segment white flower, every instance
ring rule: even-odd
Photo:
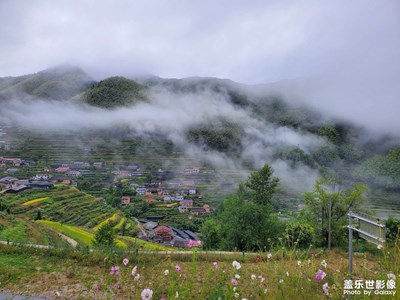
[[[325,260],[324,259],[321,263],[321,264],[325,269],[327,266],[327,264]]]
[[[233,291],[235,292],[237,288],[236,285],[234,288],[233,286]]]
[[[388,279],[392,279],[395,280],[396,278],[395,274],[394,274],[391,272],[387,274]]]
[[[235,293],[234,296],[235,298],[239,298],[239,293]]]
[[[266,287],[264,290],[264,294],[267,294],[268,290]]]
[[[287,270],[286,275],[287,276],[289,276],[289,272]]]
[[[301,264],[301,261],[299,260],[298,259],[297,264],[300,268]]]
[[[247,298],[242,298],[242,300],[247,300]]]
[[[256,279],[256,275],[254,274],[251,275],[251,280],[255,280]]]
[[[238,271],[241,267],[241,264],[235,260],[234,260],[232,264],[232,266],[236,268]]]
[[[164,273],[165,276],[169,275],[169,270],[165,270]]]
[[[177,290],[176,293],[175,298],[179,298],[179,294]]]
[[[261,283],[265,281],[265,278],[264,277],[260,275],[260,276],[257,277],[259,278]]]
[[[269,254],[268,252],[267,257],[269,260],[272,256],[272,254],[270,253]]]
[[[151,300],[153,295],[153,291],[151,289],[147,288],[143,290],[141,294],[142,299],[145,300]]]
[[[284,283],[284,281],[285,280],[281,279],[280,278],[279,283],[283,284],[281,283]]]
[[[135,278],[134,276],[134,281],[139,281],[140,277],[140,276],[139,272],[138,274],[136,274]]]
[[[378,250],[382,249],[382,245],[380,244],[377,246],[377,249],[380,249]]]
[[[237,279],[240,279],[240,275],[239,274],[235,274],[235,276],[233,276]]]
[[[311,262],[310,258],[307,262],[309,265]]]

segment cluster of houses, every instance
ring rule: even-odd
[[[211,209],[209,205],[205,204],[201,207],[195,207],[193,200],[185,197],[191,197],[195,196],[199,199],[202,199],[203,197],[197,190],[194,186],[188,187],[184,189],[173,189],[167,186],[163,186],[160,184],[153,184],[146,187],[141,187],[136,185],[136,191],[137,195],[142,196],[145,202],[152,203],[163,203],[167,204],[172,203],[179,203],[178,209],[179,213],[191,213],[194,215],[201,216],[206,215],[211,213]],[[129,205],[131,200],[129,196],[121,196],[121,206]],[[194,184],[193,181],[189,183]]]
[[[0,194],[9,193],[17,193],[27,189],[37,188],[46,189],[52,188],[54,185],[51,183],[47,181],[36,180],[28,179],[20,179],[13,177],[8,176],[0,179],[0,186],[2,186],[2,188],[0,192]]]
[[[30,163],[22,159],[18,158],[8,158],[0,157],[0,169],[6,169],[5,172],[6,174],[10,175],[15,173],[22,167],[29,167]]]
[[[185,248],[198,247],[202,245],[201,241],[199,239],[195,233],[189,230],[180,230],[176,228],[171,226],[159,225],[158,223],[144,219],[140,219],[139,222],[143,225],[144,229],[138,237],[145,240],[152,242],[174,247],[181,248]]]

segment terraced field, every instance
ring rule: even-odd
[[[2,196],[2,201],[9,206],[13,214],[24,214],[34,219],[40,209],[41,218],[70,225],[91,228],[95,227],[106,219],[111,219],[118,214],[116,209],[105,204],[100,200],[73,187],[59,185],[50,190],[30,190],[24,191],[18,194],[9,194]]]

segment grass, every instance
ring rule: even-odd
[[[328,251],[313,249],[314,255],[307,251],[295,249],[276,249],[271,251],[271,258],[267,257],[266,253],[222,255],[208,252],[207,258],[201,258],[195,250],[184,262],[179,255],[135,253],[127,252],[102,254],[98,253],[81,254],[74,252],[69,256],[61,257],[62,252],[55,253],[54,250],[38,250],[28,255],[24,249],[7,246],[0,246],[0,288],[17,293],[55,298],[55,291],[59,291],[62,299],[141,299],[141,292],[149,287],[153,292],[153,299],[175,299],[177,294],[179,299],[263,299],[344,299],[343,290],[344,280],[349,278],[347,253],[339,249]],[[398,251],[394,248],[388,248],[378,251],[354,255],[353,280],[387,280],[387,274],[391,271],[397,276],[400,272],[398,261]],[[395,297],[374,295],[368,296],[352,297],[352,299],[398,299],[398,287]],[[315,279],[315,275],[321,268],[327,275],[320,283]],[[388,252],[396,257],[391,257],[391,269],[384,267]],[[121,272],[117,275],[110,275],[111,266],[118,266]],[[321,288],[324,283],[328,283],[330,296],[326,296]],[[135,280],[131,273],[135,265],[141,279]],[[232,263],[235,258],[241,265],[240,269],[235,268]],[[124,257],[128,258],[130,262],[127,266],[121,264]],[[237,279],[237,285],[233,286],[232,279]],[[215,269],[214,262],[219,265]],[[325,259],[326,268],[322,263]],[[176,270],[178,264],[180,271]]]
[[[146,251],[175,251],[175,249],[163,246],[153,243],[148,242],[137,238],[125,236],[120,236],[119,239],[135,245],[138,246],[139,249]]]

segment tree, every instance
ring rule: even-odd
[[[103,246],[107,247],[110,247],[115,246],[115,238],[116,234],[110,222],[107,222],[99,228],[94,238],[93,245],[99,247]]]
[[[266,163],[261,169],[255,172],[251,173],[249,177],[246,182],[246,186],[252,191],[251,199],[256,203],[265,205],[267,204],[271,204],[272,198],[278,187],[280,179],[272,176],[274,170]]]
[[[204,223],[201,229],[202,239],[206,248],[222,249],[227,250],[244,250],[248,251],[261,250],[270,246],[281,230],[281,223],[276,214],[272,214],[272,210],[270,206],[257,204],[253,202],[244,200],[236,194],[224,200],[222,210],[213,218],[211,218]]]
[[[338,245],[343,237],[339,228],[347,222],[347,213],[351,210],[359,208],[361,204],[365,201],[365,194],[368,189],[366,185],[359,183],[354,184],[351,188],[344,189],[342,186],[335,183],[324,178],[323,178],[316,181],[313,191],[304,194],[304,199],[307,209],[313,216],[313,220],[319,220],[320,224],[320,231],[321,243],[324,244],[330,248],[332,243]]]

